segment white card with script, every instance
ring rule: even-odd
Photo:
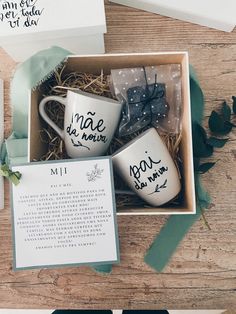
[[[14,242],[14,270],[37,268],[45,268],[82,265],[101,265],[119,262],[119,250],[112,166],[111,157],[97,157],[99,158],[66,160],[55,162],[45,162],[31,163],[20,166],[14,166],[11,170],[20,172],[22,176],[18,186],[12,186],[12,211]]]
[[[38,51],[53,46],[60,46],[76,54],[95,53],[104,53],[104,40],[103,36],[106,31],[106,24],[104,4],[104,0],[68,0],[64,1],[46,0],[0,0],[0,45],[17,61],[22,61]]]
[[[4,138],[4,97],[3,82],[0,78],[0,152],[1,150],[1,146],[3,142]],[[3,177],[0,176],[0,210],[4,208],[4,184]]]
[[[212,28],[218,29],[223,31],[230,32],[233,30],[236,24],[235,12],[236,10],[236,0],[206,0],[160,0],[109,0],[112,2],[118,3],[124,5],[129,6],[170,17],[178,19],[185,21],[194,23]]]

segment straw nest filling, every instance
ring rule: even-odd
[[[64,66],[62,69],[55,71],[51,78],[46,81],[40,88],[44,97],[53,95],[56,96],[66,97],[67,91],[70,90],[81,90],[90,93],[110,98],[114,98],[109,87],[109,77],[101,71],[101,75],[97,75],[85,73],[65,73]],[[41,131],[40,134],[42,142],[48,147],[47,153],[40,158],[41,161],[68,159],[63,141],[55,131],[47,124]],[[121,178],[115,173],[114,175],[115,189],[119,193],[116,193],[116,200],[117,208],[132,207],[151,207],[146,202],[141,199],[129,189]],[[165,143],[178,169],[180,178],[181,178],[181,160],[179,150],[181,138],[181,134],[172,134],[162,133],[160,135]],[[51,120],[55,122],[62,130],[64,126],[64,106],[57,102],[52,101],[47,103],[46,111]],[[107,155],[111,155],[124,145],[133,139],[145,130],[141,131],[125,137],[120,138],[116,136],[113,139],[108,150]],[[167,205],[170,206],[176,206],[180,204],[182,197],[181,193]]]

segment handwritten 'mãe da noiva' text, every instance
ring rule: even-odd
[[[93,117],[97,116],[95,112],[88,112],[87,115],[82,115],[78,113],[72,115],[71,121],[70,125],[66,128],[66,132],[71,136],[73,136],[76,138],[80,137],[82,141],[101,142],[106,143],[108,139],[107,138],[104,134],[100,134],[102,133],[106,130],[106,126],[104,124],[104,120],[100,119],[95,122]]]

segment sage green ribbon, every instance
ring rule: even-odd
[[[176,215],[170,217],[165,225],[161,230],[150,247],[144,259],[146,263],[160,273],[165,267],[176,250],[178,246],[186,234],[192,226],[200,217],[203,209],[207,208],[210,202],[210,197],[202,187],[199,174],[195,172],[195,185],[197,206],[196,215]],[[190,78],[191,102],[192,123],[196,122],[200,124],[202,123],[203,114],[204,108],[204,97],[195,73],[192,67],[190,69]]]
[[[37,87],[51,75],[56,68],[60,67],[70,53],[62,48],[56,47],[51,48],[40,52],[33,56],[28,60],[17,67],[11,86],[11,99],[13,107],[13,133],[5,142],[1,150],[0,161],[15,165],[27,161],[28,115],[28,106],[30,90]],[[170,217],[166,224],[156,238],[145,256],[145,262],[158,271],[162,271],[170,259],[179,244],[190,228],[200,216],[202,208],[206,208],[210,202],[209,197],[202,187],[200,182],[200,178],[196,174],[195,181],[196,185],[197,207],[197,211],[196,215],[178,216],[174,216]],[[192,115],[193,121],[200,123],[202,119],[204,106],[204,99],[203,94],[196,77],[195,73],[191,69],[190,85],[191,89]],[[102,273],[110,273],[112,270],[112,265],[94,266],[95,270]]]
[[[50,76],[56,68],[60,66],[65,59],[70,53],[70,52],[58,47],[53,47],[49,49],[39,52],[23,63],[18,65],[11,83],[11,96],[13,123],[13,130],[12,134],[5,142],[1,152],[0,158],[3,164],[5,162],[8,164],[15,165],[21,163],[27,162],[28,139],[28,106],[30,94],[30,91],[36,87]]]

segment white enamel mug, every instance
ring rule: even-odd
[[[160,206],[168,202],[177,196],[181,189],[181,185],[178,171],[172,158],[166,146],[154,127],[144,132],[119,150],[112,157],[114,167],[117,172],[134,192],[135,192],[150,205],[155,206]]]
[[[50,96],[43,99],[39,106],[39,112],[42,117],[59,135],[64,140],[67,153],[71,158],[98,156],[105,154],[113,137],[119,122],[122,108],[122,104],[115,100],[104,97],[91,94],[80,91],[76,92],[68,91],[66,98],[55,96]],[[64,130],[61,129],[50,119],[45,111],[45,106],[50,101],[57,101],[65,106],[64,126]]]

